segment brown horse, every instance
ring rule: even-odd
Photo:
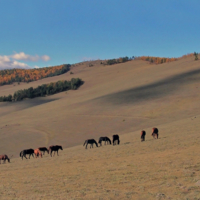
[[[40,156],[42,159],[42,154],[40,150],[39,149],[35,149],[34,152],[36,158]]]
[[[6,154],[3,155],[0,155],[0,163],[1,165],[1,160],[5,161],[3,162],[5,163],[7,159],[10,164],[10,160]]]
[[[157,128],[153,127],[155,128],[152,128],[152,134],[150,135],[152,135],[154,139],[158,139],[158,132],[159,132]]]
[[[141,132],[141,142],[144,141],[145,141],[145,137],[146,133],[143,129]]]
[[[50,148],[48,149],[50,153],[50,154],[52,158],[52,153],[54,150],[54,154],[55,156],[56,151],[58,156],[59,156],[58,153],[58,152],[59,149],[63,150],[62,146],[57,145],[53,145],[48,147]]]
[[[39,147],[38,149],[43,152],[43,156],[45,153],[46,150],[49,155],[49,150],[45,147]]]

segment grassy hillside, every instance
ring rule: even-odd
[[[80,77],[85,83],[78,90],[65,92],[51,96],[10,103],[0,103],[0,152],[14,156],[10,164],[1,165],[2,172],[1,174],[2,186],[0,187],[1,197],[6,199],[62,199],[196,199],[200,198],[199,188],[200,172],[199,153],[199,137],[198,133],[200,121],[200,86],[200,61],[194,61],[194,57],[188,57],[176,61],[159,65],[150,64],[144,61],[136,60],[109,66],[104,66],[97,62],[90,68],[87,62],[73,66],[71,70],[73,74],[67,73],[62,75],[44,79],[26,84],[0,86],[0,96],[7,95],[14,91],[62,80],[68,80],[74,77]],[[20,151],[27,148],[36,148],[40,146],[48,146],[52,144],[61,144],[65,149],[59,152],[60,156],[52,158],[48,155],[41,159],[33,159],[21,161],[18,156]],[[82,145],[85,139],[93,138],[97,140],[101,136],[111,136],[119,133],[122,143],[118,146],[106,146],[85,150]],[[159,127],[160,133],[160,139],[154,140],[150,135],[153,126]],[[147,131],[146,142],[140,142],[140,132],[143,129]]]

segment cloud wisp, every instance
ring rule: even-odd
[[[34,56],[26,54],[23,52],[19,52],[21,53],[16,53],[12,55],[8,56],[11,58],[17,60],[31,61],[33,62],[41,60],[46,61],[50,60],[50,57],[47,55],[40,56],[36,55]]]
[[[0,54],[0,70],[4,69],[8,69],[19,68],[26,69],[31,68],[30,66],[25,63],[21,62],[18,62],[20,61],[18,60],[23,61],[35,62],[40,60],[45,61],[49,61],[50,59],[51,58],[47,55],[40,56],[38,55],[34,55],[36,56],[26,54],[23,52],[19,52],[21,53],[15,53],[12,55],[5,55],[1,56]]]

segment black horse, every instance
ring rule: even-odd
[[[29,154],[29,160],[31,155],[34,157],[34,150],[32,149],[24,149],[26,150],[22,150],[20,153],[20,157],[22,158],[22,161],[24,156],[27,160],[26,154]]]
[[[91,143],[90,148],[92,147],[93,149],[93,144],[96,144],[97,148],[98,146],[97,142],[93,139],[89,139],[85,141],[83,145],[83,147],[86,143],[86,147],[85,147],[87,150],[87,146],[89,143],[90,145]]]
[[[39,147],[38,149],[43,152],[43,156],[45,153],[46,150],[49,155],[49,150],[45,147]]]
[[[106,143],[110,143],[111,145],[111,140],[107,137],[100,137],[99,140],[98,144],[99,142],[100,146],[102,146],[101,142],[102,144],[102,141],[105,141],[105,146],[106,144]]]
[[[52,153],[54,150],[54,154],[55,156],[56,151],[58,156],[59,156],[58,153],[58,152],[59,149],[63,150],[62,146],[57,145],[53,145],[48,147],[50,148],[48,149],[50,153],[50,154],[52,158]]]
[[[113,145],[116,145],[116,141],[118,142],[118,146],[120,142],[119,138],[119,135],[113,135]]]

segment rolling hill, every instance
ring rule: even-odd
[[[122,199],[200,199],[199,189],[200,183],[200,165],[198,152],[200,139],[199,133],[200,123],[200,60],[195,61],[193,57],[187,57],[173,62],[155,65],[139,59],[113,65],[102,65],[99,61],[93,62],[93,66],[89,67],[87,62],[77,64],[72,66],[70,71],[74,74],[68,73],[28,83],[13,84],[0,87],[0,96],[12,94],[17,90],[24,89],[61,80],[68,80],[79,77],[85,82],[78,90],[64,92],[50,96],[24,100],[19,102],[12,102],[0,103],[0,154],[14,155],[10,164],[1,165],[2,174],[0,174],[1,180],[0,192],[2,197],[8,199]],[[59,152],[59,157],[50,158],[47,154],[43,159],[33,159],[21,161],[18,153],[23,149],[52,145],[59,144],[63,146],[64,150]],[[121,142],[119,146],[107,146],[85,150],[82,145],[86,139],[93,138],[97,140],[101,135],[110,137],[114,134],[119,134]],[[151,137],[151,127],[158,127],[160,133],[158,141]],[[140,132],[143,128],[147,132],[146,141],[140,143]]]

